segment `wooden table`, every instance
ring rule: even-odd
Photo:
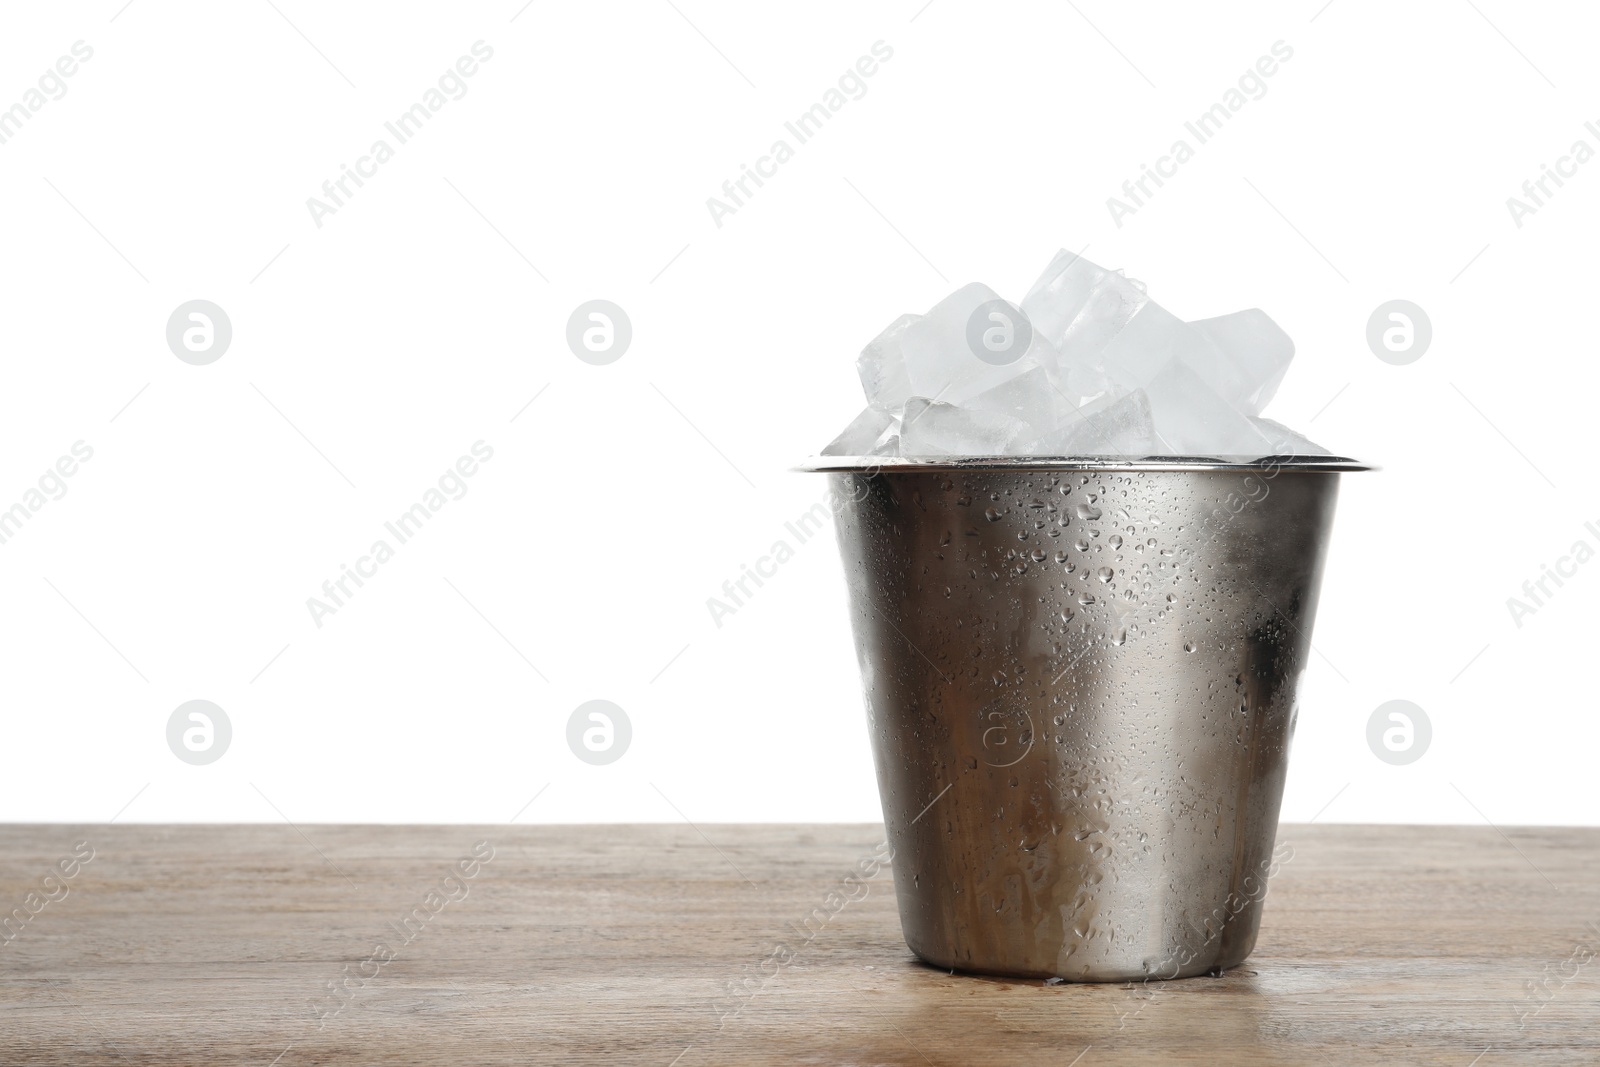
[[[1245,966],[1224,976],[1158,984],[1081,986],[956,976],[917,964],[901,940],[888,870],[852,893],[843,880],[881,841],[876,826],[100,826],[0,826],[0,907],[14,910],[0,947],[0,1064],[278,1064],[735,1064],[1327,1064],[1600,1064],[1600,936],[1600,829],[1283,826],[1278,839],[1295,850],[1270,889],[1259,947]]]

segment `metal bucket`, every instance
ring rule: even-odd
[[[1340,471],[1367,469],[1346,459],[1294,458],[1246,464],[1168,459],[1119,463],[1021,458],[933,463],[827,458],[805,469],[829,474],[904,936],[914,954],[938,967],[1001,975],[1111,981],[1193,976],[1238,965],[1254,947],[1272,854],[1301,672],[1305,666]]]

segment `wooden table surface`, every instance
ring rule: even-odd
[[[844,880],[881,842],[879,826],[89,826],[0,825],[0,907],[12,909],[0,937],[0,1064],[278,1064],[733,1064],[1339,1064],[1600,1064],[1600,849],[1600,829],[1283,826],[1278,841],[1294,849],[1271,888],[1256,954],[1226,976],[1153,984],[1057,985],[954,975],[918,964],[901,941],[889,870],[853,889]]]

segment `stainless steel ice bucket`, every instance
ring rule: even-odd
[[[920,463],[826,458],[805,469],[829,474],[904,936],[915,955],[940,967],[1004,975],[1110,981],[1191,976],[1235,966],[1253,949],[1272,854],[1300,677],[1306,661],[1340,472],[1366,468],[1346,460],[1084,462],[1013,459]]]

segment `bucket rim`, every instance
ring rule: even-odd
[[[1155,456],[1132,458],[1077,456],[884,457],[878,456],[813,456],[792,470],[803,473],[916,473],[994,471],[1195,472],[1271,472],[1341,473],[1371,471],[1380,468],[1348,457],[1285,455],[1262,457],[1221,456],[1217,457]]]

